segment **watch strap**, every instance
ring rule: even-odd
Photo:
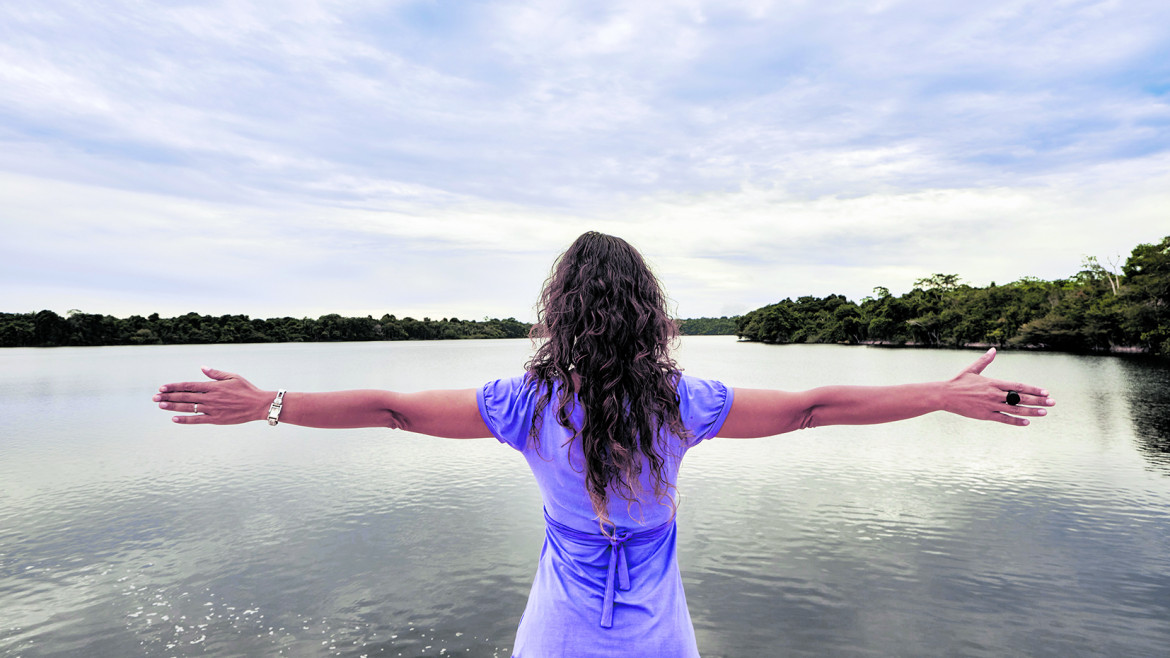
[[[283,400],[286,390],[284,389],[279,389],[277,394],[270,407],[268,412],[267,421],[270,426],[274,426],[278,424],[279,420],[279,416],[282,409]]]

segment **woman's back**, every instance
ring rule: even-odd
[[[600,533],[598,519],[585,486],[585,468],[581,442],[573,439],[573,432],[557,423],[551,407],[544,408],[539,435],[533,441],[530,431],[538,404],[539,386],[529,375],[487,383],[477,394],[480,412],[495,438],[524,454],[538,483],[546,511],[556,521],[583,532]],[[651,471],[644,457],[635,500],[628,501],[616,495],[609,496],[607,505],[610,522],[620,531],[635,531],[667,522],[674,516],[674,488],[684,451],[718,432],[731,407],[732,391],[721,383],[683,376],[678,382],[679,410],[688,434],[686,439],[666,432],[659,440],[664,461],[663,473],[670,487],[663,497],[656,499]],[[570,419],[575,427],[581,427],[583,412],[581,404],[573,404]],[[555,384],[554,396],[559,394],[560,384]]]
[[[539,345],[525,368],[536,389],[531,392],[534,405],[529,411],[528,440],[542,445],[542,434],[551,433],[550,442],[575,444],[577,459],[566,461],[584,473],[580,483],[591,501],[592,515],[601,526],[614,524],[609,515],[615,498],[622,500],[622,516],[628,521],[625,507],[663,500],[672,508],[674,476],[684,448],[676,441],[660,441],[664,434],[689,439],[693,437],[680,416],[678,387],[681,374],[670,354],[671,342],[677,338],[677,327],[667,312],[665,293],[639,252],[621,238],[590,232],[580,236],[556,262],[542,292],[537,321],[530,332]],[[632,511],[635,519],[648,510]],[[522,423],[513,428],[517,434],[523,429]]]
[[[732,392],[721,383],[686,377],[679,378],[676,389],[686,437],[663,431],[659,438],[663,475],[668,485],[665,495],[658,494],[648,461],[643,457],[643,467],[631,501],[616,495],[608,496],[608,526],[601,528],[585,483],[584,454],[572,428],[582,427],[584,409],[575,398],[570,405],[568,429],[557,422],[552,406],[539,409],[540,385],[529,374],[488,383],[476,395],[481,415],[494,437],[524,454],[541,490],[546,522],[546,538],[524,616],[517,633],[514,656],[588,655],[698,656],[697,648],[677,564],[674,487],[685,450],[717,433],[732,405]],[[531,431],[536,414],[541,414],[538,436],[532,437]],[[560,385],[553,385],[553,397],[560,394]]]

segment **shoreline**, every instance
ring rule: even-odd
[[[754,340],[737,335],[737,342],[770,345],[825,345],[858,346],[892,349],[986,350],[994,347],[998,351],[1015,351],[1046,352],[1087,355],[1122,356],[1157,356],[1150,349],[1139,346],[1111,346],[1105,349],[1070,350],[1050,347],[1045,345],[998,345],[990,343],[967,343],[960,345],[935,345],[915,342],[861,341],[854,343],[792,342],[773,342]]]

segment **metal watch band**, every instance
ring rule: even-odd
[[[275,399],[271,404],[267,418],[267,421],[270,426],[274,426],[278,424],[279,420],[279,416],[282,409],[283,400],[286,390],[284,389],[279,389]]]

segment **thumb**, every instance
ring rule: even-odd
[[[964,370],[965,373],[981,374],[984,369],[995,359],[996,353],[996,349],[993,347],[988,350],[984,355],[980,356],[977,360]]]
[[[201,367],[201,369],[204,374],[208,377],[215,380],[225,380],[237,378],[237,375],[205,366]]]

